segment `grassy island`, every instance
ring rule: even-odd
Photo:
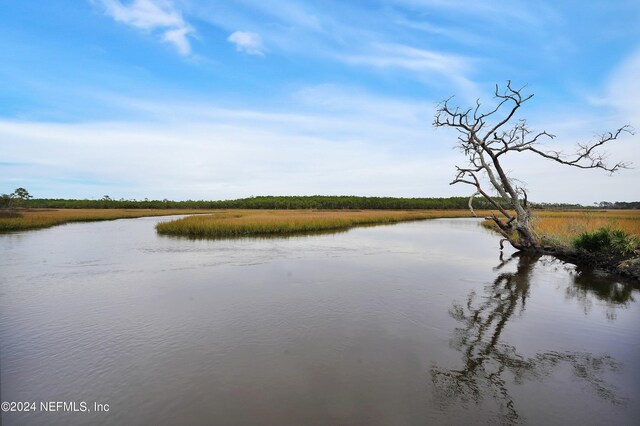
[[[345,230],[356,226],[382,224],[388,224],[400,222],[435,218],[458,217],[469,217],[469,210],[423,210],[415,211],[363,210],[341,210],[331,211],[309,210],[232,210],[216,212],[210,215],[192,216],[158,224],[156,228],[159,234],[200,238],[222,238],[252,236],[283,235],[290,235],[329,231],[336,231]]]
[[[385,224],[415,220],[438,218],[471,217],[469,210],[458,210],[220,210],[207,215],[192,216],[158,224],[156,228],[159,234],[206,238],[220,238],[265,235],[285,235],[347,229],[362,225]],[[640,210],[593,210],[551,211],[540,210],[535,212],[535,229],[544,241],[558,245],[571,245],[576,238],[585,232],[592,232],[603,227],[622,231],[640,237]],[[476,211],[480,218],[492,213],[489,211]],[[491,228],[493,223],[486,220],[485,225]]]

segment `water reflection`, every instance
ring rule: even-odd
[[[215,241],[238,240],[253,240],[257,241],[264,240],[278,240],[297,239],[303,237],[313,237],[327,235],[334,235],[343,234],[357,228],[364,228],[385,227],[396,226],[399,222],[382,222],[380,223],[365,223],[338,228],[321,230],[303,230],[284,233],[275,232],[270,234],[269,233],[261,234],[244,234],[219,236],[209,235],[175,235],[158,233],[159,237],[180,240],[190,240],[195,241],[208,240]],[[415,219],[402,221],[406,223],[430,220],[441,220],[439,219]]]
[[[263,234],[257,234],[217,236],[180,235],[162,234],[157,234],[163,238],[179,240],[201,241],[206,240],[216,241],[239,240],[252,240],[256,241],[267,240],[285,240],[294,238],[311,237],[326,235],[340,234],[348,232],[351,228],[338,228],[340,229],[335,229],[311,231],[304,231],[285,233]],[[371,225],[360,225],[357,227],[377,226],[390,225],[388,224],[375,224]]]
[[[594,298],[603,304],[606,311],[607,318],[612,320],[616,319],[616,310],[619,308],[626,308],[634,300],[633,296],[635,283],[631,280],[623,277],[618,277],[612,282],[612,275],[601,273],[588,269],[577,268],[573,274],[573,285],[566,288],[566,297],[578,300],[583,308],[584,312],[587,313],[592,309]]]
[[[606,373],[620,369],[620,364],[608,355],[597,356],[581,352],[540,352],[531,357],[521,356],[515,346],[500,342],[501,336],[508,322],[516,315],[521,315],[525,310],[530,291],[531,276],[541,256],[516,253],[505,261],[501,255],[501,263],[494,269],[500,273],[493,282],[485,287],[483,297],[478,297],[473,290],[464,304],[454,303],[448,313],[463,325],[455,329],[450,345],[462,353],[462,367],[450,369],[433,366],[431,372],[437,402],[443,410],[456,404],[483,403],[495,404],[494,412],[502,423],[515,424],[522,420],[510,391],[510,384],[520,384],[529,379],[541,380],[551,375],[554,370],[563,366],[568,367],[575,377],[585,382],[601,398],[615,404],[625,404],[626,398],[615,393],[615,388],[602,378]],[[600,299],[617,306],[623,306],[631,299],[632,287],[614,287],[620,284],[594,279],[583,273],[577,273],[568,294],[586,300],[588,294],[593,294]],[[511,262],[517,263],[515,272],[501,272]]]

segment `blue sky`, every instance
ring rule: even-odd
[[[469,188],[448,186],[457,164],[465,162],[452,147],[456,134],[431,127],[436,102],[453,95],[462,106],[479,98],[490,104],[494,85],[510,79],[536,95],[523,112],[532,127],[558,134],[552,146],[566,149],[599,133],[629,123],[640,129],[640,3],[633,1],[486,1],[482,0],[290,1],[110,0],[0,1],[0,193],[22,186],[38,197],[119,198],[227,199],[254,195],[329,194],[425,196],[469,195]],[[574,170],[522,154],[507,163],[515,177],[527,182],[531,199],[543,201],[591,202],[640,199],[640,141],[637,134],[615,142],[609,148],[611,159],[635,162],[635,168],[610,176],[603,172]]]

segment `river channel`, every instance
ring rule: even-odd
[[[0,393],[1,401],[35,403],[28,412],[2,412],[2,425],[150,424],[294,425],[551,424],[566,425],[637,424],[640,414],[640,295],[637,284],[618,277],[581,270],[549,257],[529,257],[498,249],[498,238],[471,219],[441,219],[353,229],[342,233],[284,238],[216,240],[195,240],[157,236],[154,224],[169,219],[156,217],[65,225],[37,231],[0,235]]]

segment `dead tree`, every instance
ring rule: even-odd
[[[540,149],[540,144],[544,139],[552,140],[555,136],[545,131],[537,132],[530,129],[523,118],[511,123],[520,107],[532,98],[534,94],[524,95],[522,92],[524,88],[514,89],[508,80],[505,90],[501,92],[497,84],[495,91],[496,107],[483,112],[480,103],[477,99],[475,107],[463,110],[458,107],[450,107],[451,97],[438,105],[433,125],[437,127],[452,127],[458,131],[457,146],[468,159],[468,163],[465,167],[457,166],[457,174],[451,184],[464,183],[476,188],[468,203],[473,215],[472,198],[481,194],[499,213],[487,218],[495,223],[504,238],[501,242],[507,241],[518,250],[540,252],[544,251],[532,227],[532,215],[526,192],[522,187],[517,185],[517,181],[508,175],[502,163],[507,154],[529,152],[564,165],[585,169],[601,169],[613,173],[621,169],[628,168],[629,164],[621,162],[611,165],[606,162],[606,153],[599,153],[598,149],[606,143],[617,139],[623,133],[632,133],[631,127],[627,125],[601,135],[593,142],[586,144],[578,144],[576,152],[570,155],[560,151],[546,150]],[[498,195],[492,195],[494,191],[487,191],[481,184],[486,178]]]

